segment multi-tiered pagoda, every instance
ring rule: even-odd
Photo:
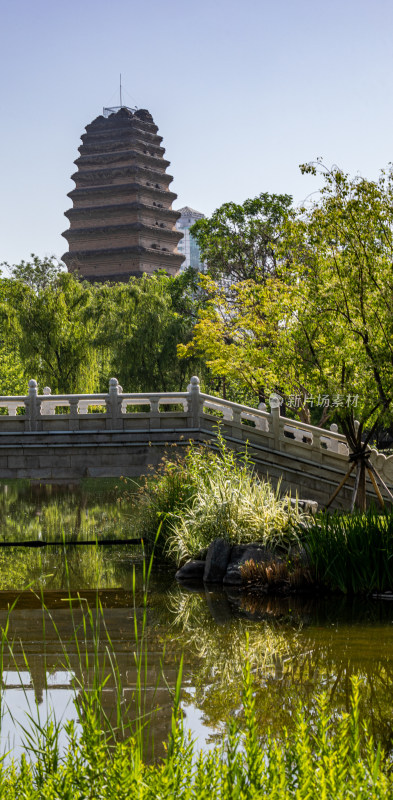
[[[185,256],[177,252],[177,244],[182,235],[174,227],[180,213],[171,209],[177,195],[168,189],[173,178],[165,172],[170,162],[164,159],[165,150],[161,145],[162,139],[150,113],[145,109],[133,110],[123,106],[118,109],[104,109],[104,113],[87,126],[79,148],[80,156],[75,162],[79,169],[72,177],[77,187],[67,195],[73,200],[73,208],[66,212],[71,227],[63,233],[69,244],[69,251],[62,257],[70,271],[75,271],[90,281],[126,280],[132,275],[140,275],[162,269],[172,275],[176,274]]]

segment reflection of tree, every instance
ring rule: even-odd
[[[22,591],[31,585],[35,590],[79,591],[87,589],[124,587],[127,591],[131,589],[131,571],[130,566],[141,554],[135,549],[114,546],[107,548],[92,546],[74,548],[69,546],[64,548],[50,547],[41,550],[16,548],[0,549],[0,590],[8,590],[16,593]]]
[[[203,710],[206,724],[220,731],[227,717],[241,714],[242,670],[248,647],[248,652],[255,683],[256,710],[260,731],[264,732],[269,727],[279,734],[285,726],[291,727],[291,721],[300,702],[310,719],[316,715],[316,695],[326,689],[332,712],[348,710],[352,675],[361,678],[361,711],[370,724],[374,737],[382,741],[385,748],[391,750],[393,745],[393,639],[391,631],[391,608],[378,618],[379,610],[371,606],[371,616],[363,617],[361,624],[349,614],[350,619],[340,618],[336,602],[330,599],[330,606],[319,615],[316,603],[306,601],[305,610],[301,613],[299,600],[286,598],[280,605],[280,598],[263,598],[258,602],[255,597],[238,601],[235,615],[229,616],[224,625],[214,620],[214,594],[190,593],[178,589],[172,593],[170,602],[175,616],[174,624],[180,640],[191,658],[199,655],[199,665],[192,679],[196,694],[185,691],[185,697]],[[216,596],[216,607],[225,605],[228,601],[223,594]]]
[[[17,481],[7,484],[0,484],[0,523],[1,537],[3,541],[17,541],[29,539],[42,539],[50,541],[61,541],[63,537],[73,540],[88,539],[103,536],[119,539],[129,535],[130,524],[122,506],[114,501],[113,491],[89,492],[83,488],[74,487],[72,491],[67,487],[41,485],[35,486],[23,481]]]

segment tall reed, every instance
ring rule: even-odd
[[[107,800],[157,800],[199,800],[203,798],[214,800],[254,800],[258,798],[310,800],[319,797],[329,800],[342,800],[351,797],[361,800],[392,798],[393,779],[384,755],[360,721],[358,684],[353,681],[350,712],[344,714],[332,725],[326,696],[320,697],[317,720],[306,720],[300,708],[291,735],[284,731],[281,739],[274,739],[268,732],[263,742],[258,736],[255,720],[255,700],[251,673],[247,662],[244,671],[243,706],[245,730],[242,735],[235,718],[230,723],[224,743],[206,752],[197,750],[197,744],[184,734],[179,704],[180,696],[180,676],[177,685],[173,708],[172,725],[165,758],[150,766],[142,760],[138,744],[133,736],[109,749],[95,714],[85,721],[82,736],[78,738],[72,725],[66,727],[69,746],[61,757],[56,742],[56,732],[50,724],[45,730],[34,760],[30,762],[23,757],[18,763],[0,764],[0,797],[9,800]]]
[[[393,589],[393,512],[382,513],[371,510],[364,514],[320,514],[307,528],[303,540],[311,568],[317,581],[332,589],[347,593],[369,593],[373,591],[381,592]]]

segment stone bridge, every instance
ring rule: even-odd
[[[124,394],[116,379],[110,379],[108,394],[51,395],[48,387],[39,396],[36,381],[30,381],[27,396],[0,397],[0,479],[28,478],[35,481],[75,483],[85,476],[98,477],[141,476],[148,468],[157,466],[168,448],[177,447],[171,454],[179,453],[191,440],[212,448],[216,447],[217,423],[229,446],[239,452],[247,450],[259,473],[270,478],[274,485],[280,482],[281,491],[291,490],[292,494],[325,504],[346,473],[349,453],[345,438],[333,424],[328,430],[305,424],[280,415],[279,398],[275,394],[270,397],[270,412],[263,403],[257,409],[244,406],[200,392],[199,379],[193,376],[186,392]],[[393,459],[373,450],[370,458],[388,487],[393,486]],[[333,507],[347,507],[351,498],[352,477],[337,498]],[[369,481],[367,487],[369,499],[377,499],[373,487]]]

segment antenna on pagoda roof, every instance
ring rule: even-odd
[[[119,111],[124,108],[133,113],[137,110],[137,106],[133,108],[123,104],[122,99],[123,90],[122,83],[122,76],[120,72],[119,88],[120,100],[120,105],[113,107],[103,107],[103,116],[106,118]]]

